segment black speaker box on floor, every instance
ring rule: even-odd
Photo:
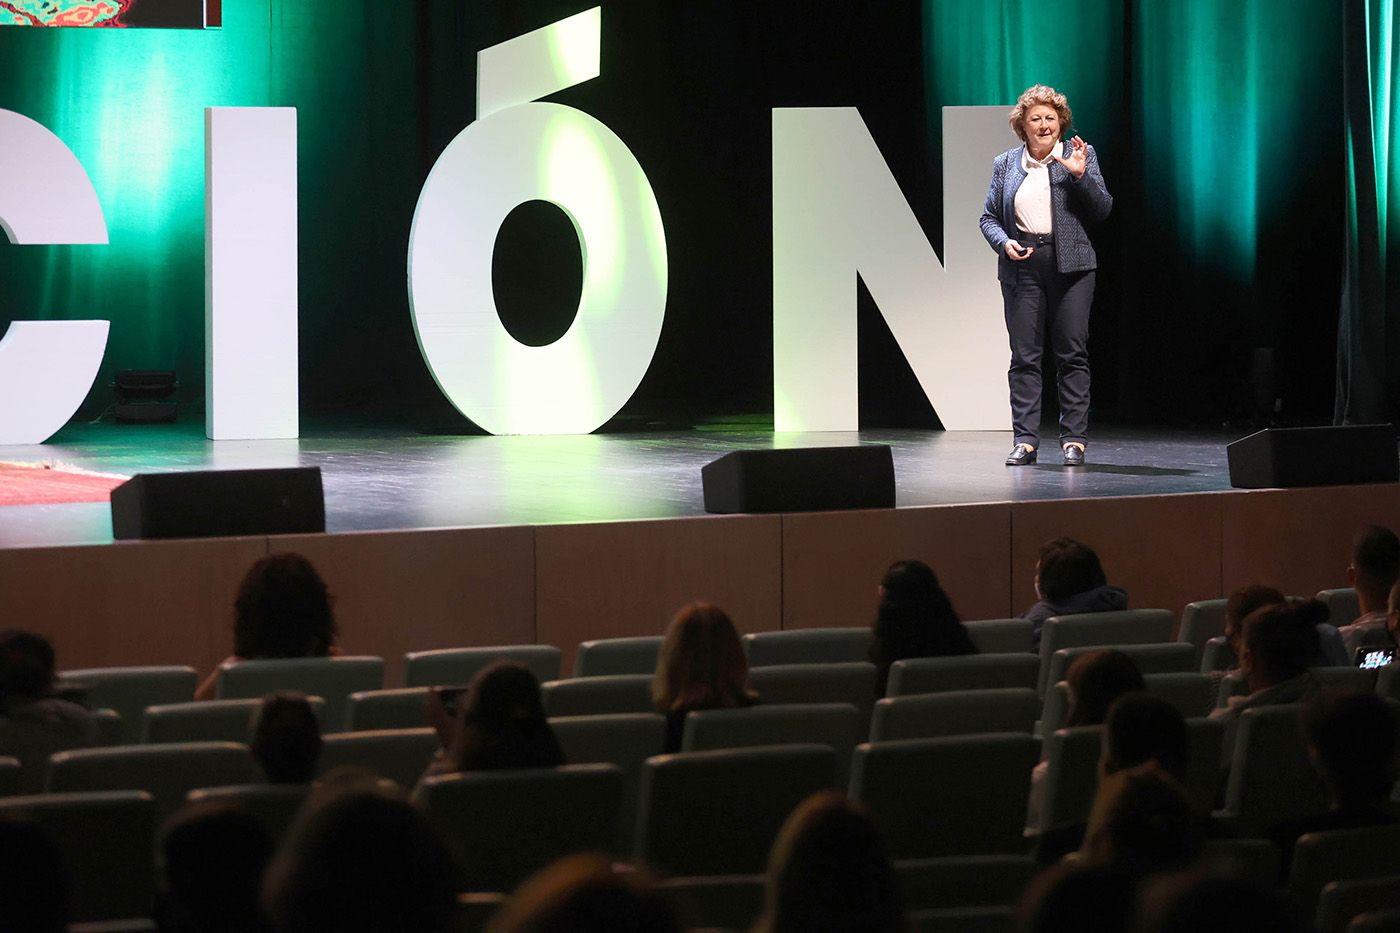
[[[872,508],[892,508],[895,504],[895,483],[891,448],[887,446],[847,447],[734,451],[702,467],[705,511],[713,513],[813,511]]]
[[[1400,481],[1400,465],[1394,428],[1387,424],[1376,425],[1330,426],[1263,430],[1227,445],[1227,453],[1231,485],[1240,488],[1290,487],[1392,482]]]
[[[111,491],[112,530],[115,539],[212,537],[317,532],[326,530],[322,481],[320,467],[188,472],[137,475]]]

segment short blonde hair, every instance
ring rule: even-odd
[[[1027,112],[1036,105],[1048,106],[1055,110],[1059,119],[1062,138],[1068,134],[1072,123],[1072,113],[1065,95],[1048,86],[1037,84],[1025,90],[1021,95],[1009,115],[1009,123],[1011,128],[1020,139],[1026,142],[1025,121]]]

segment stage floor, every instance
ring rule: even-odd
[[[496,525],[527,525],[684,517],[704,514],[700,468],[715,458],[737,449],[888,444],[894,449],[898,507],[989,502],[1208,492],[1230,489],[1224,446],[1239,435],[1119,429],[1096,430],[1086,467],[1062,468],[1057,450],[1047,450],[1050,462],[1010,469],[1001,463],[1011,445],[1010,432],[943,432],[912,430],[774,434],[768,421],[733,419],[683,431],[536,437],[446,436],[304,427],[304,437],[294,441],[209,442],[199,423],[164,426],[71,425],[45,446],[0,446],[0,461],[54,461],[122,475],[179,470],[319,466],[323,472],[328,532]],[[107,543],[112,541],[109,506],[103,502],[82,504],[0,507],[0,548]]]

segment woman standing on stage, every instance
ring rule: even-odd
[[[1009,467],[1036,463],[1042,390],[1042,344],[1047,328],[1058,371],[1061,446],[1065,466],[1079,466],[1085,462],[1090,380],[1087,351],[1088,325],[1095,283],[1096,255],[1085,228],[1109,215],[1113,201],[1101,177],[1094,149],[1077,136],[1064,143],[1061,135],[1071,127],[1071,111],[1064,95],[1045,85],[1034,85],[1022,94],[1010,115],[1010,127],[1025,143],[996,157],[980,228],[999,258],[998,271],[1011,350],[1009,383],[1015,445],[1005,461]]]

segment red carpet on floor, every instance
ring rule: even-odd
[[[0,506],[14,505],[55,504],[108,501],[110,490],[125,481],[127,477],[89,472],[58,464],[0,462]]]

